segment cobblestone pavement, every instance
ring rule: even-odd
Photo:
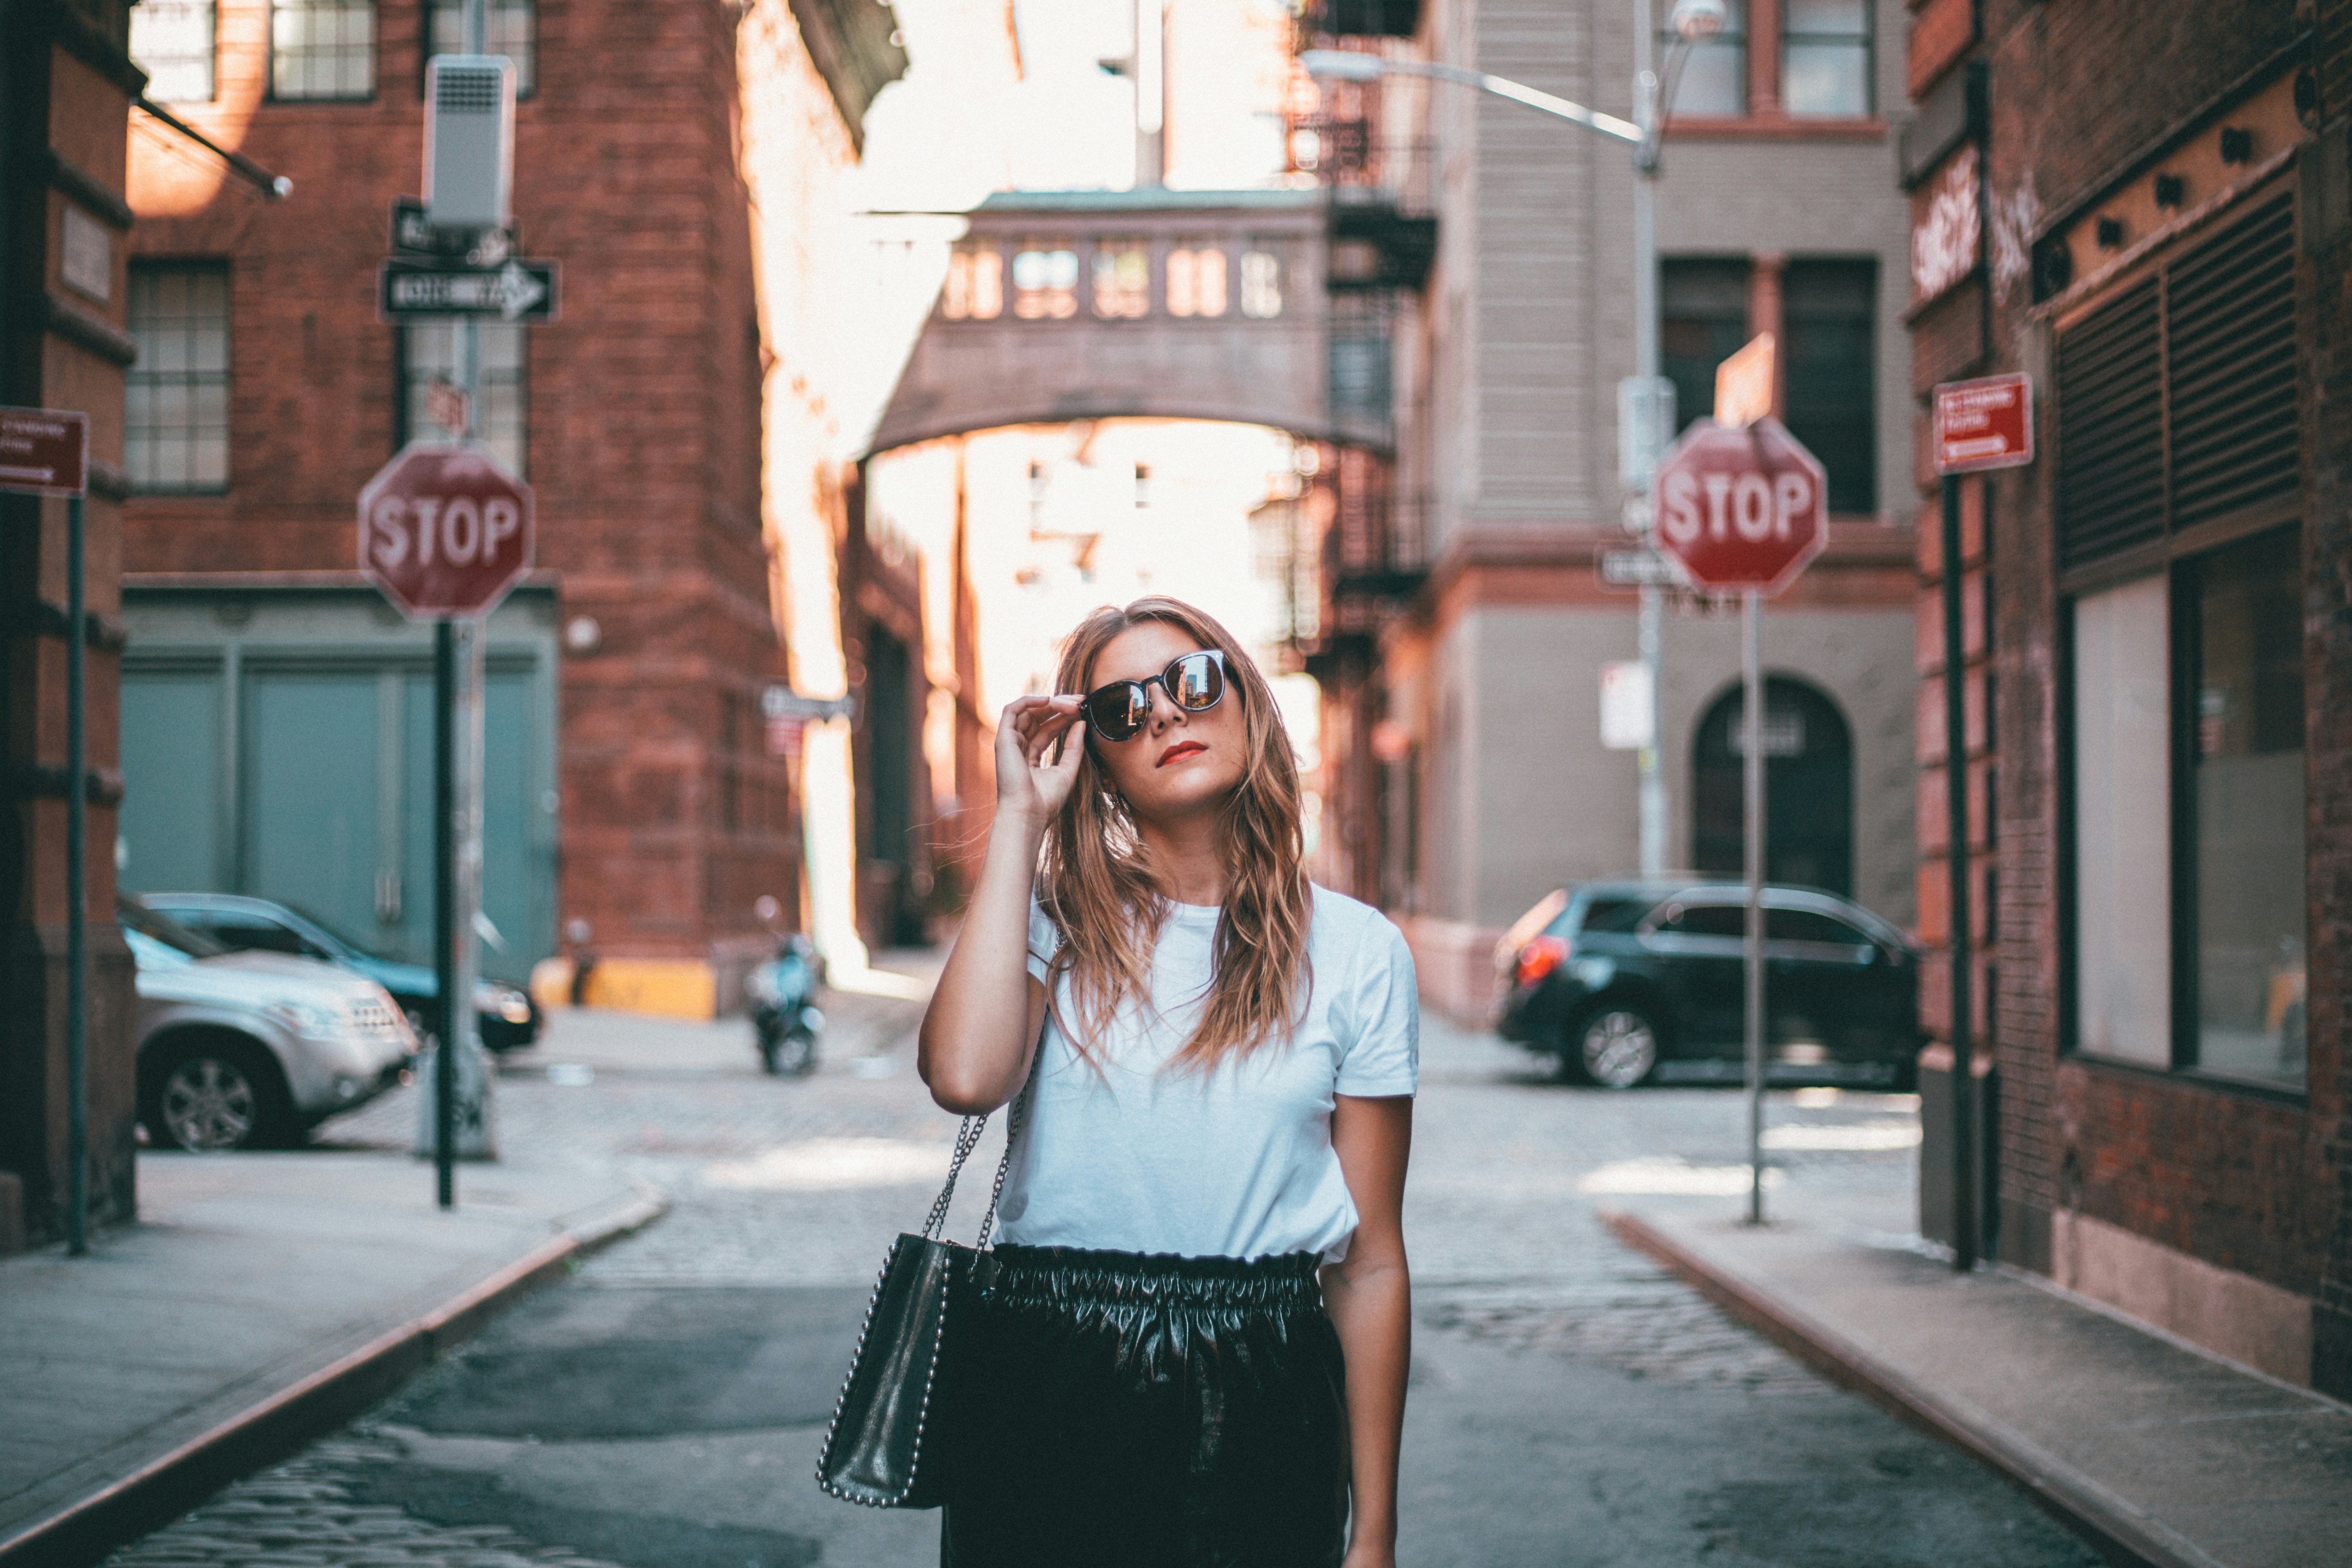
[[[936,1561],[936,1517],[855,1509],[824,1499],[808,1476],[875,1269],[890,1236],[917,1223],[940,1174],[956,1122],[929,1105],[911,1072],[911,998],[837,995],[822,1070],[803,1082],[762,1078],[740,1020],[703,1026],[561,1014],[544,1047],[501,1063],[497,1115],[504,1158],[619,1168],[671,1194],[669,1216],[530,1300],[351,1427],[116,1554],[117,1568],[877,1568]],[[1738,1094],[1703,1089],[1616,1094],[1560,1088],[1513,1047],[1430,1020],[1407,1213],[1420,1320],[1402,1500],[1405,1568],[1532,1568],[1536,1564],[1969,1564],[2086,1568],[2097,1559],[1990,1474],[1821,1381],[1606,1233],[1593,1214],[1612,1194],[1732,1207],[1744,1189],[1744,1107]],[[1851,1188],[1912,1182],[1916,1108],[1907,1098],[1801,1091],[1771,1097],[1775,1180]],[[327,1144],[405,1147],[418,1108],[404,1091],[322,1130]],[[992,1134],[960,1196],[952,1233],[971,1235],[995,1158]]]

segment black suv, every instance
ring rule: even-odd
[[[1616,1089],[1654,1081],[1719,1082],[1743,1080],[1745,889],[1740,884],[1692,880],[1590,882],[1554,893],[1523,916],[1496,951],[1507,988],[1498,1026],[1503,1037],[1559,1058],[1563,1076]],[[1764,889],[1768,1077],[1774,1082],[1840,1083],[1907,1090],[1915,1084],[1917,1048],[1917,952],[1901,931],[1848,900],[1811,889],[1772,886]]]

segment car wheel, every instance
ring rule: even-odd
[[[289,1142],[295,1126],[283,1084],[275,1064],[259,1047],[234,1038],[206,1038],[168,1047],[150,1071],[142,1119],[156,1143],[198,1153],[279,1145]]]
[[[1583,1079],[1608,1089],[1631,1089],[1651,1077],[1659,1058],[1658,1031],[1647,1015],[1635,1008],[1611,1005],[1584,1016],[1571,1038],[1567,1062]]]

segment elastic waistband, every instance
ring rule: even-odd
[[[1317,1254],[1304,1252],[1251,1259],[1001,1244],[992,1250],[998,1271],[988,1294],[1000,1300],[1085,1303],[1156,1302],[1170,1305],[1260,1308],[1272,1310],[1321,1310]]]

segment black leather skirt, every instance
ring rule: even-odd
[[[1342,1349],[1322,1305],[1315,1256],[1305,1253],[1257,1260],[999,1246],[996,1276],[971,1318],[955,1428],[961,1434],[942,1522],[942,1568],[1335,1568],[1342,1557],[1349,1495]]]

